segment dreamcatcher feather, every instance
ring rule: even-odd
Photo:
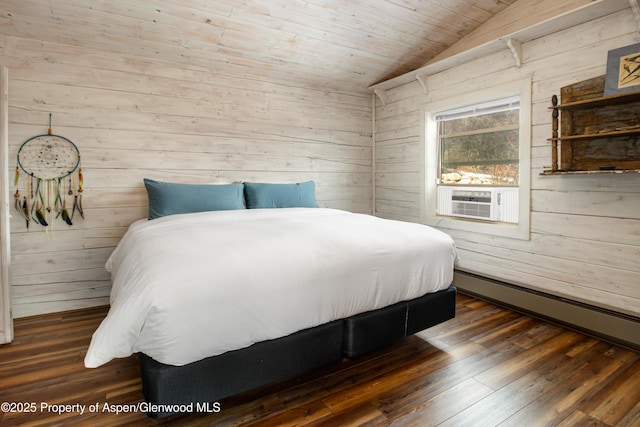
[[[79,151],[76,145],[70,140],[64,137],[52,134],[50,114],[48,134],[42,135],[37,135],[25,141],[20,147],[17,154],[17,163],[14,181],[16,189],[14,196],[16,209],[24,217],[27,229],[31,221],[45,227],[51,227],[54,219],[60,218],[70,226],[76,212],[84,219],[84,212],[82,206],[83,180]],[[24,197],[20,192],[20,169],[26,173]],[[70,214],[67,208],[67,199],[72,199],[73,206]]]

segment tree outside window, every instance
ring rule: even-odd
[[[439,176],[442,184],[513,186],[519,186],[519,100],[516,96],[486,103],[474,105],[438,114],[435,118],[437,123],[440,161]]]

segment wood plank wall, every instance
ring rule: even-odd
[[[85,184],[84,201],[86,220],[77,220],[71,228],[58,221],[48,236],[32,224],[28,232],[18,214],[13,216],[11,238],[12,259],[11,272],[13,317],[18,317],[107,304],[110,287],[109,277],[104,268],[105,261],[130,223],[147,215],[146,193],[141,180],[145,177],[168,181],[221,183],[249,181],[277,182],[316,181],[319,205],[365,213],[372,213],[372,94],[344,92],[293,84],[284,79],[271,81],[241,72],[244,66],[218,65],[212,71],[202,60],[192,65],[156,60],[133,49],[130,54],[109,52],[109,41],[100,35],[100,14],[87,7],[73,9],[78,37],[93,37],[104,49],[83,49],[75,46],[72,35],[61,38],[47,32],[46,17],[12,16],[12,25],[19,25],[28,37],[0,35],[0,64],[9,67],[9,139],[10,159],[14,159],[19,145],[32,136],[47,133],[49,112],[53,114],[53,132],[75,141],[81,152]],[[11,0],[13,9],[20,10],[20,0]]]
[[[608,50],[639,42],[638,27],[631,9],[621,12],[523,44],[523,66],[517,70],[509,49],[428,77],[428,95],[417,81],[387,91],[390,100],[385,106],[377,99],[375,131],[375,213],[380,216],[411,221],[420,221],[421,111],[433,102],[503,82],[532,76],[532,143],[531,240],[527,241],[449,230],[460,250],[459,268],[468,271],[634,315],[640,316],[640,174],[559,177],[540,177],[539,173],[550,166],[550,145],[546,140],[551,133],[550,97],[568,84],[605,74]]]

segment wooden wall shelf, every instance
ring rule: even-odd
[[[552,96],[552,137],[548,139],[552,146],[552,168],[544,171],[540,175],[636,173],[640,170],[640,91],[610,96],[603,96],[605,76],[594,78],[561,88],[561,103],[556,96]]]
[[[540,175],[583,175],[606,174],[623,174],[636,173],[640,173],[640,169],[634,170],[624,169],[626,170],[600,170],[594,171],[596,170],[590,171],[564,171],[560,170],[552,172],[547,170]]]
[[[603,132],[584,134],[578,135],[574,135],[563,137],[552,138],[548,138],[549,141],[567,141],[584,139],[603,138],[622,136],[640,135],[640,127],[632,129],[624,130],[615,130]]]
[[[617,95],[596,97],[577,101],[560,104],[554,107],[554,106],[549,107],[549,109],[557,108],[561,110],[575,110],[589,108],[593,108],[614,105],[620,105],[626,103],[640,101],[640,91],[635,91]],[[601,77],[596,79],[601,79]]]

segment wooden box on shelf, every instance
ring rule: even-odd
[[[545,170],[542,175],[560,174],[640,172],[640,91],[604,97],[605,76],[601,76],[561,88],[560,105],[555,94],[552,99],[552,136],[549,140],[552,146],[552,166],[550,170]]]

